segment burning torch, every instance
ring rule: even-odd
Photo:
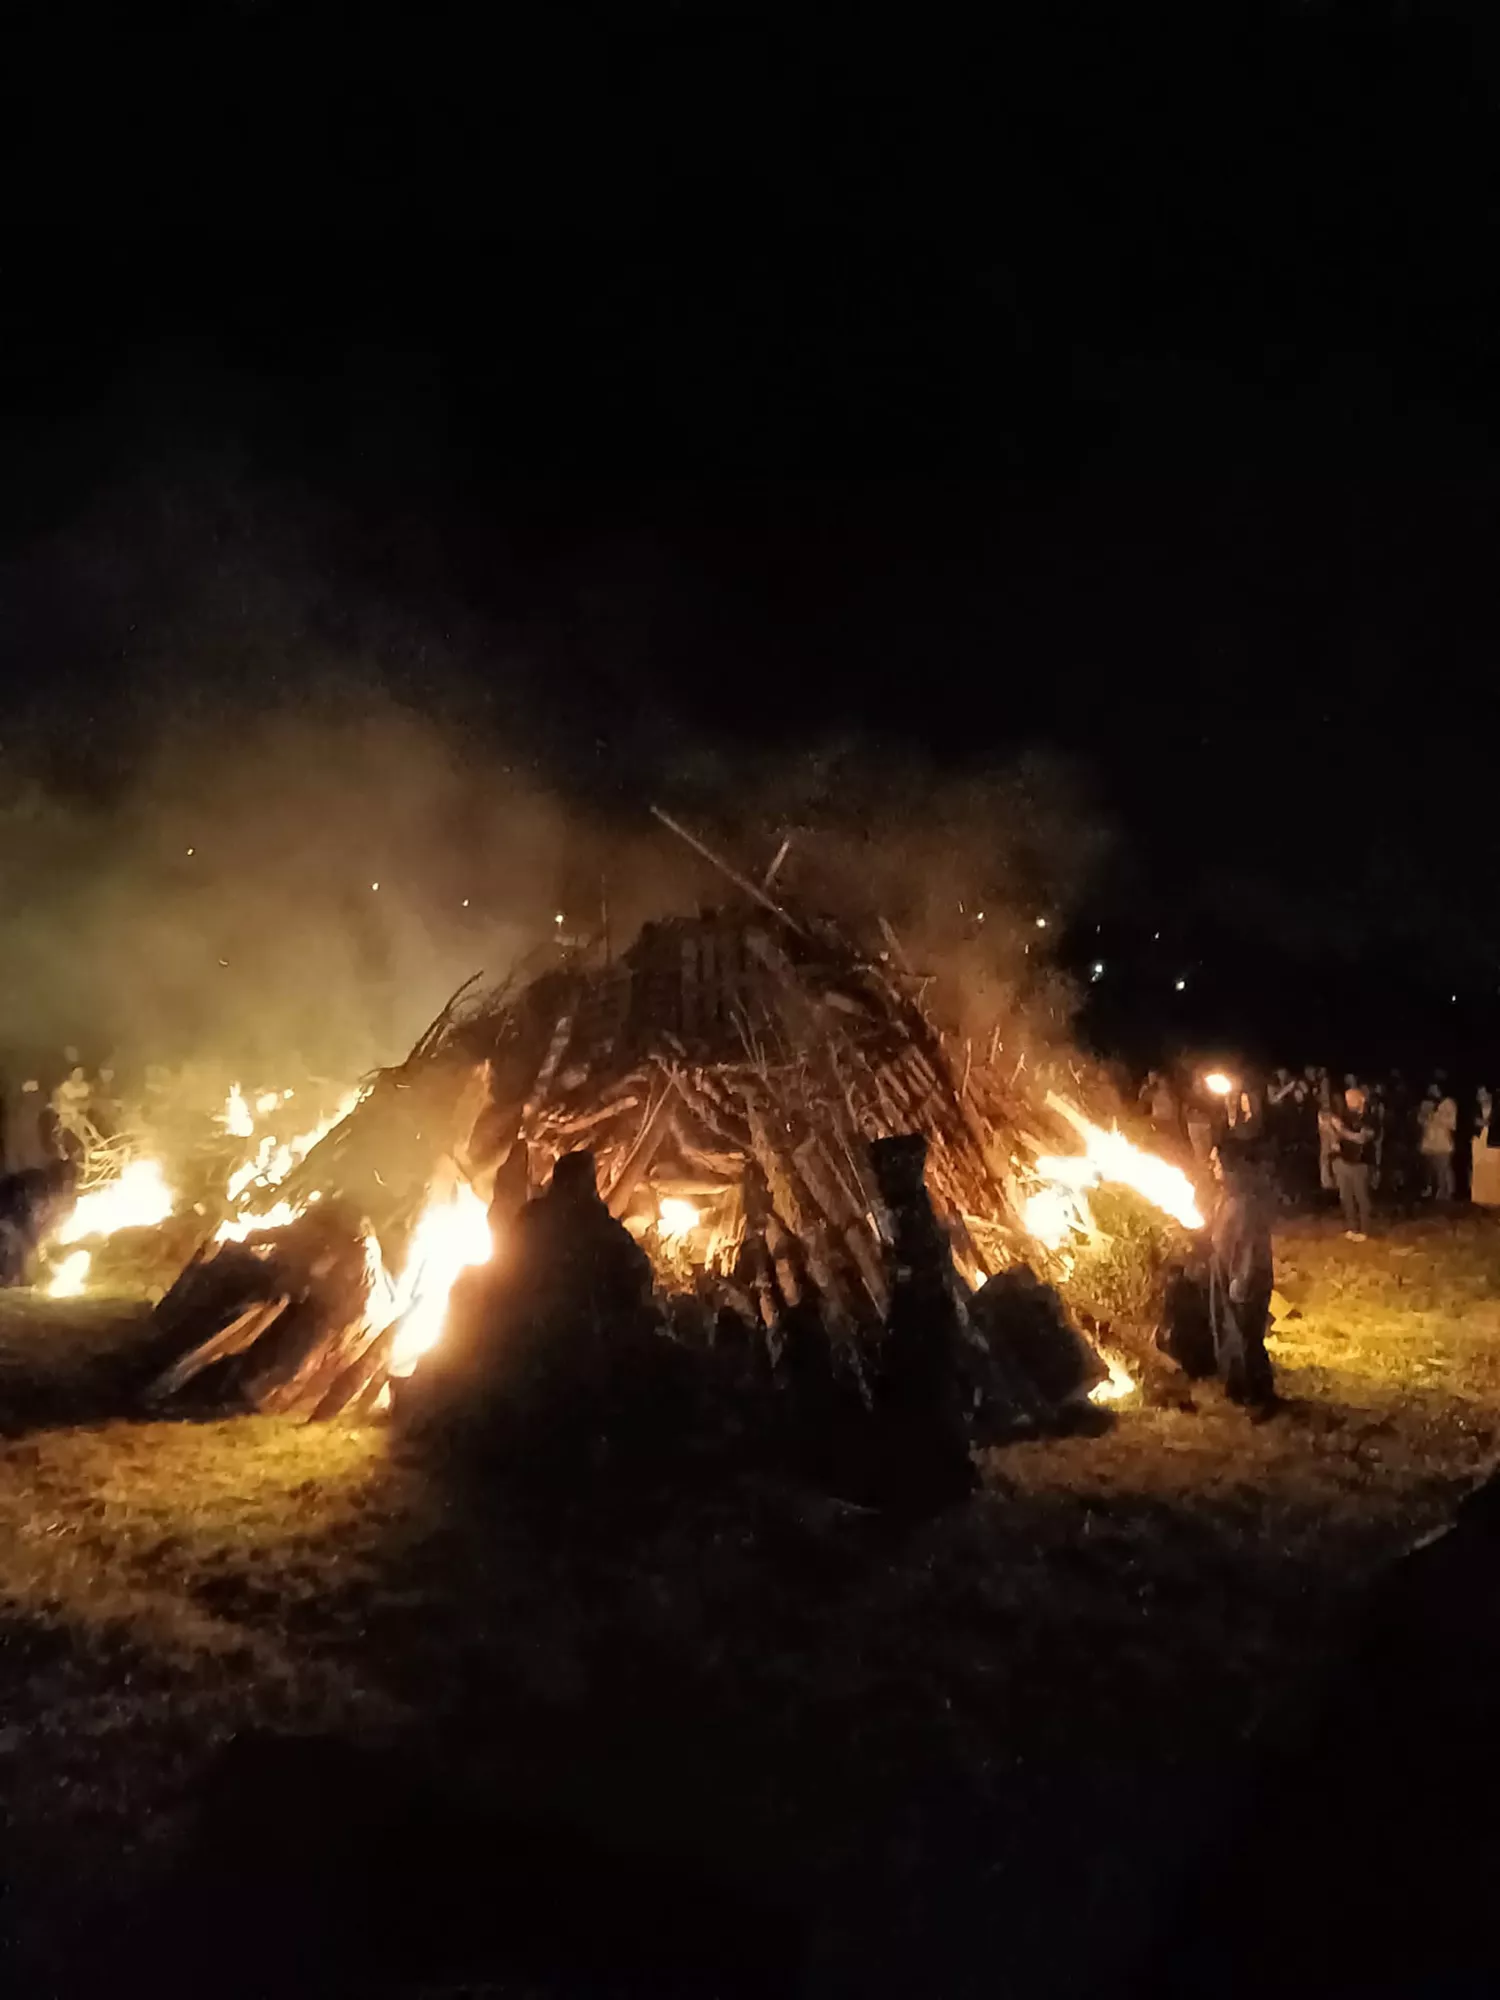
[[[1247,1126],[1252,1122],[1251,1101],[1236,1079],[1222,1070],[1210,1070],[1203,1075],[1201,1081],[1203,1089],[1218,1105],[1223,1123],[1220,1129]]]

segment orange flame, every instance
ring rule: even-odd
[[[1156,1207],[1189,1230],[1204,1226],[1192,1180],[1180,1168],[1134,1145],[1116,1128],[1104,1130],[1054,1093],[1049,1093],[1048,1104],[1071,1124],[1085,1142],[1083,1155],[1037,1160],[1037,1170],[1043,1177],[1080,1190],[1106,1182],[1130,1186]]]
[[[218,1243],[229,1242],[243,1242],[252,1234],[281,1229],[296,1221],[304,1211],[304,1205],[281,1201],[259,1214],[246,1214],[226,1219],[217,1227],[213,1240]]]
[[[281,1141],[272,1133],[263,1133],[254,1153],[232,1171],[225,1186],[229,1201],[234,1204],[251,1189],[269,1190],[275,1188],[327,1134],[343,1121],[357,1105],[363,1093],[357,1089],[346,1092],[333,1112],[306,1131]],[[280,1201],[263,1214],[253,1217],[242,1215],[221,1226],[214,1240],[242,1240],[254,1229],[282,1227],[302,1211]],[[279,1108],[294,1094],[290,1091],[262,1093],[256,1100],[257,1113]],[[254,1137],[255,1129],[253,1119],[239,1136]],[[239,1087],[231,1093],[231,1105]]]
[[[1089,1190],[1105,1183],[1129,1186],[1186,1229],[1200,1229],[1204,1221],[1191,1180],[1180,1168],[1132,1144],[1117,1128],[1103,1129],[1054,1093],[1048,1093],[1049,1106],[1072,1125],[1084,1142],[1084,1152],[1068,1156],[1040,1156],[1033,1165],[1041,1183],[1025,1200],[1021,1218],[1028,1232],[1048,1249],[1060,1251],[1072,1236],[1090,1233],[1093,1223],[1086,1197]]]
[[[46,1287],[46,1296],[57,1299],[77,1297],[84,1293],[92,1260],[90,1252],[81,1249],[70,1252],[53,1270]]]
[[[441,1338],[453,1286],[462,1271],[488,1262],[494,1249],[486,1209],[470,1186],[459,1182],[448,1197],[436,1196],[429,1200],[413,1231],[404,1267],[395,1289],[397,1328],[390,1367],[393,1376],[407,1376]]]
[[[218,1114],[218,1121],[229,1136],[244,1138],[252,1136],[254,1132],[254,1122],[249,1106],[239,1082],[235,1082],[230,1088],[223,1111]]]
[[[679,1240],[692,1232],[701,1222],[701,1212],[695,1204],[683,1198],[667,1196],[660,1199],[658,1206],[658,1234],[664,1242]]]
[[[107,1237],[125,1228],[149,1227],[164,1221],[173,1211],[174,1197],[165,1180],[161,1163],[154,1159],[129,1160],[115,1179],[80,1196],[71,1214],[56,1231],[54,1239],[59,1245],[73,1245],[90,1238]]]
[[[1138,1386],[1134,1378],[1117,1355],[1096,1342],[1095,1349],[1108,1371],[1107,1378],[1096,1385],[1089,1393],[1089,1400],[1097,1405],[1120,1401],[1135,1393]]]

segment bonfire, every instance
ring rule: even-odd
[[[462,988],[399,1066],[378,1072],[333,1115],[291,1141],[276,1138],[273,1101],[233,1091],[219,1123],[241,1150],[223,1205],[156,1309],[163,1360],[151,1396],[167,1407],[186,1394],[301,1418],[373,1411],[441,1338],[450,1293],[459,1272],[503,1252],[505,1220],[569,1150],[592,1150],[605,1202],[650,1253],[663,1292],[684,1291],[773,1327],[777,1310],[810,1294],[834,1341],[878,1338],[888,1305],[890,1228],[869,1163],[871,1141],[911,1132],[925,1136],[928,1193],[951,1247],[955,1289],[965,1296],[1020,1265],[1065,1278],[1073,1255],[1099,1237],[1088,1194],[1103,1184],[1131,1187],[1169,1229],[1201,1222],[1189,1178],[1018,1065],[952,1046],[922,1008],[920,983],[888,948],[869,946],[831,918],[766,907],[760,904],[648,925],[621,957],[578,949],[496,989]],[[83,1201],[55,1239],[54,1289],[79,1290],[88,1271],[75,1262],[118,1216],[139,1227],[164,1222],[173,1198],[157,1163],[136,1159]],[[743,1248],[753,1239],[773,1280],[747,1296]],[[1097,1393],[1126,1393],[1131,1379],[1112,1356]]]

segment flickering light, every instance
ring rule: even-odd
[[[378,892],[380,887],[380,881],[376,880],[371,882],[371,888],[372,892]]]
[[[1048,925],[1048,919],[1044,916],[1038,916],[1035,920],[1036,929],[1045,930]]]
[[[79,1197],[71,1214],[55,1232],[55,1242],[68,1247],[90,1238],[111,1236],[121,1229],[153,1227],[171,1215],[175,1201],[164,1179],[160,1163],[153,1159],[128,1160],[115,1179]]]
[[[554,917],[554,922],[556,926],[561,927],[565,920],[563,912],[557,912]]]
[[[690,1201],[677,1197],[663,1197],[659,1203],[659,1235],[666,1240],[679,1239],[698,1227],[701,1217],[699,1209]]]
[[[1234,1082],[1226,1073],[1216,1071],[1207,1073],[1203,1079],[1204,1087],[1213,1095],[1227,1098],[1234,1089]]]
[[[1178,978],[1174,983],[1174,990],[1178,992],[1184,991],[1186,987],[1186,982],[1185,978]]]
[[[193,846],[189,846],[186,850],[187,857],[192,857],[195,853],[195,849]]]
[[[74,1250],[54,1268],[46,1288],[47,1296],[54,1298],[76,1298],[84,1291],[91,1264],[91,1253],[85,1250]]]
[[[1091,980],[1097,982],[1103,977],[1105,970],[1105,965],[1103,961],[1094,961],[1091,970]]]
[[[470,899],[464,898],[462,901],[461,907],[467,909],[470,905]]]

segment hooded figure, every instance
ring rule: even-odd
[[[1273,1285],[1273,1254],[1267,1202],[1255,1168],[1248,1158],[1228,1147],[1216,1149],[1211,1163],[1222,1190],[1211,1222],[1210,1310],[1218,1372],[1232,1401],[1267,1410],[1276,1402],[1271,1366],[1265,1347]]]

